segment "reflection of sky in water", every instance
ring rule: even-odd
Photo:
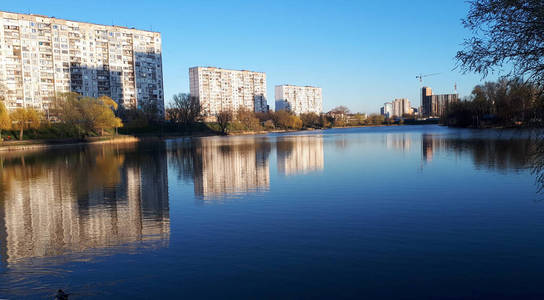
[[[129,146],[103,146],[41,153],[5,154],[2,159],[0,211],[0,295],[47,296],[60,287],[87,297],[117,296],[136,297],[184,295],[189,298],[246,297],[265,294],[273,298],[289,296],[333,297],[363,294],[373,298],[412,295],[423,297],[447,294],[455,297],[505,295],[514,297],[539,294],[536,276],[544,263],[540,253],[544,250],[542,218],[544,213],[528,158],[536,148],[517,132],[456,130],[433,126],[404,126],[383,128],[340,129],[261,136],[196,138]],[[524,293],[516,288],[524,284]]]

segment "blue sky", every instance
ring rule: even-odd
[[[324,109],[328,110],[339,105],[346,105],[353,111],[376,113],[382,104],[395,98],[409,98],[413,106],[419,106],[419,83],[414,76],[420,73],[442,73],[424,79],[424,84],[432,87],[436,93],[451,93],[456,82],[461,97],[470,94],[472,87],[482,81],[480,75],[472,74],[464,75],[453,69],[455,65],[454,57],[467,33],[459,21],[467,14],[468,4],[461,0],[419,1],[186,1],[72,1],[19,0],[15,1],[3,1],[0,10],[47,15],[62,18],[111,25],[111,24],[161,32],[163,41],[164,86],[167,104],[174,93],[189,92],[188,68],[194,66],[211,66],[267,72],[268,103],[274,107],[274,86],[280,84],[311,85],[323,87]]]

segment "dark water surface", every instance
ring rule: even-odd
[[[405,126],[401,127],[332,130],[284,135],[182,139],[136,145],[96,146],[34,153],[4,154],[0,157],[0,298],[51,297],[59,287],[74,295],[69,298],[145,298],[162,299],[180,297],[188,299],[245,298],[393,298],[410,299],[447,298],[544,298],[542,275],[544,271],[544,203],[537,174],[532,171],[536,162],[531,156],[540,148],[520,131],[482,131],[451,129],[434,126]]]

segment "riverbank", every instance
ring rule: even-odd
[[[139,142],[141,139],[134,136],[118,135],[120,136],[98,137],[92,137],[84,139],[55,139],[33,140],[13,141],[9,141],[0,143],[0,153],[19,151],[50,149],[86,145],[113,144],[123,144]]]
[[[113,144],[121,144],[134,143],[149,140],[157,139],[161,140],[168,139],[173,139],[183,137],[199,137],[222,136],[222,134],[214,131],[174,132],[166,132],[156,131],[154,132],[148,132],[100,137],[90,137],[83,139],[40,139],[17,141],[5,141],[0,144],[0,153],[34,150],[44,150],[68,147],[88,145]],[[377,125],[366,125],[341,127],[321,128],[316,129],[312,128],[296,130],[288,129],[280,129],[253,131],[232,131],[227,133],[227,136],[239,136],[262,135],[278,133],[286,133],[334,129],[345,129],[354,128],[377,127],[400,126],[414,125],[412,124],[381,124]]]

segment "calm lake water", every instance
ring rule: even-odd
[[[52,297],[59,288],[74,294],[69,298],[148,298],[161,299],[183,297],[188,299],[245,298],[384,298],[409,299],[446,298],[544,298],[542,278],[544,267],[544,198],[533,155],[540,147],[526,138],[526,132],[514,131],[451,129],[435,126],[403,126],[396,127],[344,129],[261,136],[189,138],[130,145],[91,146],[34,153],[2,154],[0,180],[0,298]]]

